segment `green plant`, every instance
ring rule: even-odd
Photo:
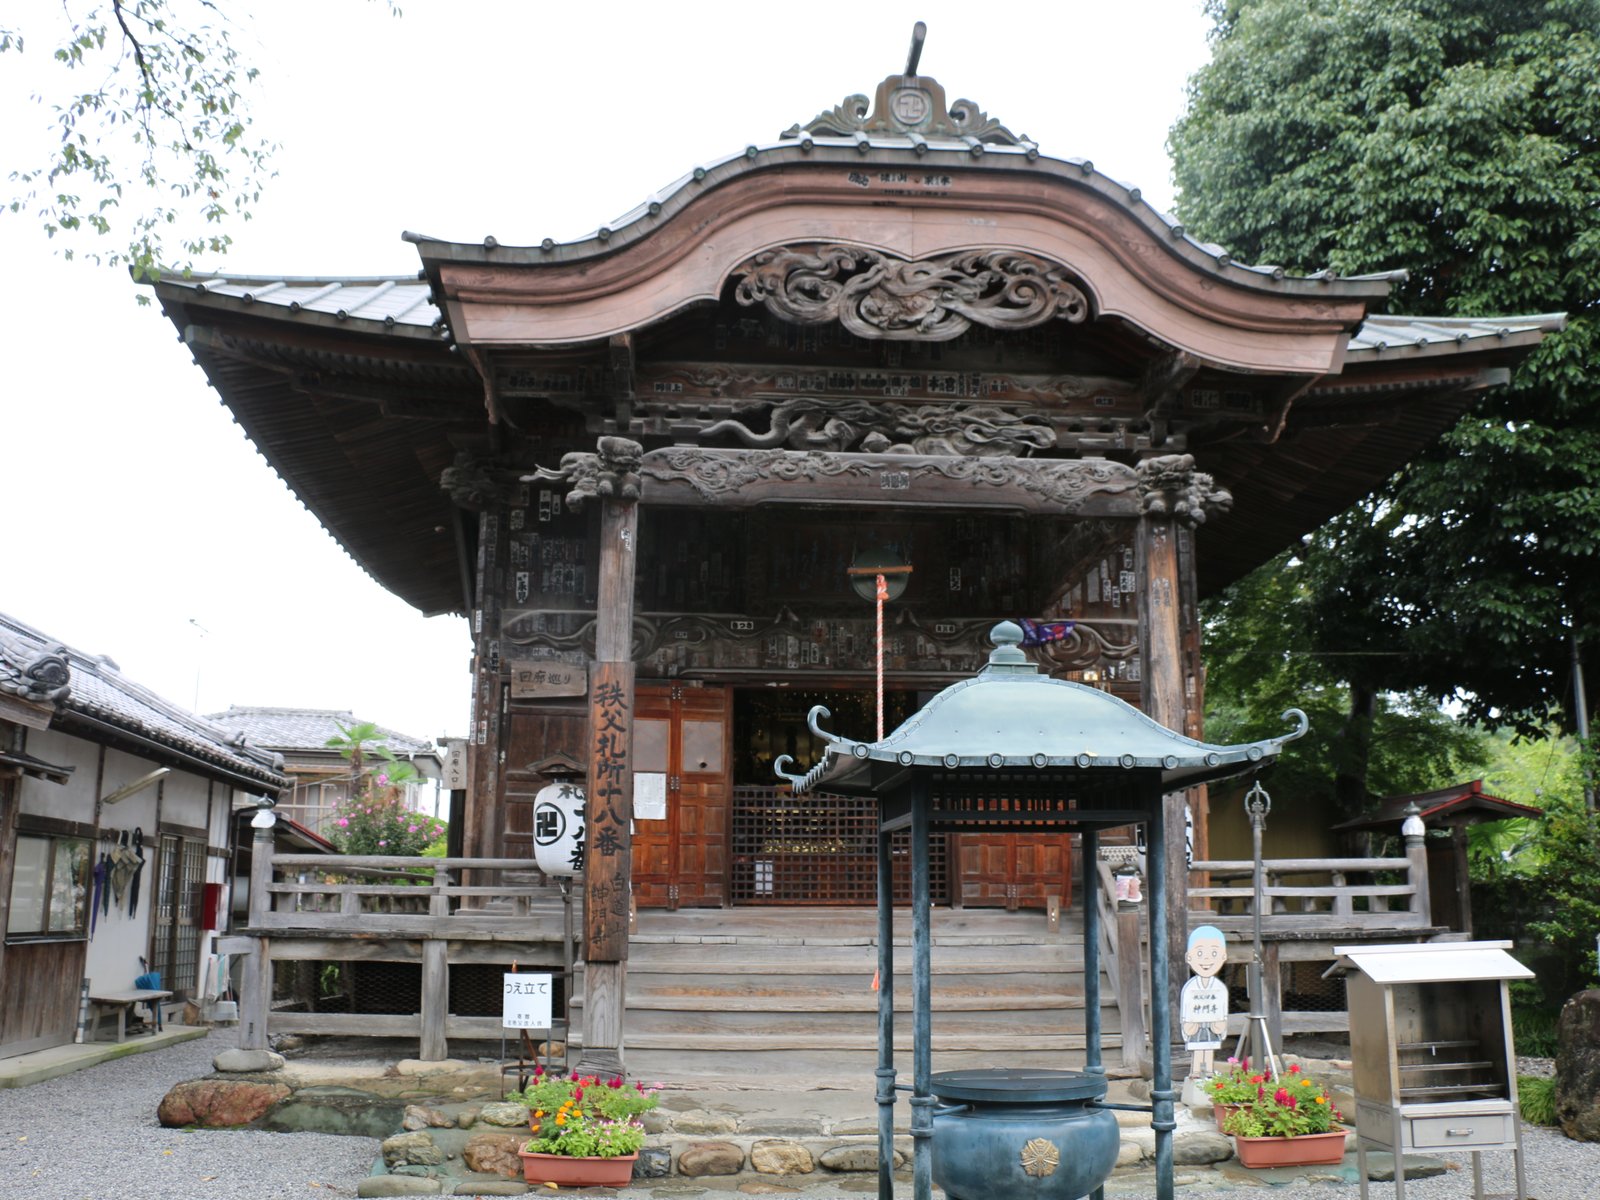
[[[385,746],[387,738],[374,723],[364,722],[347,727],[338,724],[339,734],[326,742],[351,763],[351,788],[349,797],[336,808],[331,839],[347,855],[420,856],[445,836],[445,824],[405,807],[406,785],[421,779],[417,771]]]
[[[1288,1137],[1329,1132],[1335,1122],[1343,1118],[1324,1088],[1292,1064],[1275,1085],[1259,1084],[1257,1094],[1228,1116],[1223,1125],[1223,1132],[1244,1137],[1280,1136]]]
[[[1269,1077],[1263,1072],[1252,1071],[1248,1057],[1242,1061],[1231,1057],[1227,1061],[1230,1069],[1226,1074],[1215,1076],[1207,1086],[1213,1105],[1242,1105],[1252,1103],[1259,1099],[1269,1081]]]
[[[638,1116],[658,1106],[657,1087],[648,1088],[641,1083],[629,1085],[619,1076],[606,1081],[594,1076],[561,1077],[549,1074],[537,1067],[534,1080],[525,1090],[509,1094],[507,1099],[527,1106],[534,1135],[525,1146],[526,1152],[581,1157],[612,1157],[634,1153],[643,1145],[644,1131]]]
[[[1553,1126],[1558,1124],[1555,1107],[1556,1080],[1551,1078],[1518,1075],[1519,1102],[1522,1119],[1532,1124],[1543,1126]]]

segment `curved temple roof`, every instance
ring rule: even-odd
[[[944,689],[901,726],[878,742],[857,742],[822,730],[817,718],[830,715],[824,706],[813,707],[809,718],[812,731],[829,742],[821,761],[805,776],[784,772],[789,756],[779,757],[774,769],[799,792],[814,790],[870,792],[888,770],[921,766],[955,770],[1023,768],[1161,772],[1162,786],[1169,790],[1240,774],[1276,759],[1284,744],[1305,734],[1306,715],[1294,708],[1283,715],[1299,722],[1289,734],[1229,747],[1204,743],[1169,730],[1116,697],[1089,686],[1043,676],[1021,650],[1022,629],[1012,621],[996,625],[990,636],[996,647],[979,675]]]

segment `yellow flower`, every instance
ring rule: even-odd
[[[545,1114],[544,1109],[537,1109],[534,1114],[535,1118],[542,1118]]]
[[[555,1122],[558,1125],[564,1125],[566,1122],[566,1115],[563,1113],[556,1115]]]
[[[1319,1096],[1315,1098],[1316,1103],[1326,1105],[1327,1101],[1327,1096]]]
[[[1304,1087],[1307,1086],[1311,1086],[1311,1081],[1308,1079],[1302,1079],[1300,1082],[1300,1086]]]

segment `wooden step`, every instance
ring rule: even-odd
[[[791,1004],[816,1009],[838,1006],[850,1008],[877,1006],[877,993],[869,976],[852,976],[846,981],[834,976],[762,976],[734,979],[688,975],[630,975],[627,983],[628,1005]],[[934,1005],[967,1008],[1004,1007],[1025,1003],[1037,1007],[1082,1005],[1084,992],[1081,977],[1073,975],[939,976],[930,981]],[[895,1001],[910,1000],[912,989],[909,977],[895,976]]]

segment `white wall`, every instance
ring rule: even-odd
[[[109,911],[91,918],[92,935],[88,949],[86,973],[97,990],[129,988],[142,970],[138,958],[148,953],[156,883],[158,842],[156,819],[158,787],[170,787],[176,771],[162,780],[102,809],[100,825],[102,839],[95,847],[96,860],[114,844],[107,837],[117,834],[142,830],[146,863],[137,878],[138,902],[134,916],[128,914],[132,885],[119,902],[113,893]],[[102,796],[153,771],[157,764],[117,750],[107,750]]]
[[[95,790],[99,747],[93,743],[51,730],[28,730],[26,746],[29,754],[56,766],[72,766],[76,769],[64,785],[28,776],[21,778],[18,808],[19,813],[92,823],[94,814]]]

